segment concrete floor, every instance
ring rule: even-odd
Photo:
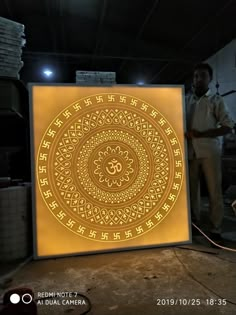
[[[8,289],[20,286],[32,288],[37,298],[41,292],[78,292],[87,296],[91,300],[92,308],[88,314],[93,315],[172,315],[192,315],[209,314],[216,315],[220,314],[231,315],[236,314],[236,253],[219,249],[211,248],[209,242],[201,236],[196,236],[192,245],[177,247],[160,248],[101,254],[35,261],[31,261],[15,274],[0,281],[0,293],[1,297]],[[83,306],[65,305],[38,305],[38,315],[81,314],[87,309],[87,305]],[[224,221],[224,234],[234,236],[236,219],[229,212]],[[226,305],[207,305],[207,298],[224,303],[221,299],[226,299]],[[236,248],[236,242],[230,240],[226,245],[232,248]],[[54,298],[49,301],[56,300],[60,303],[67,299]],[[170,299],[174,299],[175,305],[170,307]],[[80,300],[74,297],[67,300]]]
[[[231,315],[236,314],[236,306],[230,303],[236,303],[236,255],[233,253],[210,249],[205,246],[193,245],[186,248],[177,248],[153,249],[75,257],[71,258],[64,258],[30,262],[21,271],[17,273],[7,287],[12,288],[20,286],[32,288],[37,298],[40,292],[78,292],[88,296],[92,304],[92,309],[89,314],[97,315],[116,314],[114,315],[161,314],[189,314],[222,314]],[[76,306],[38,305],[38,314],[80,314],[87,308],[84,306]],[[207,300],[211,298],[216,299],[228,299],[226,306],[206,306]],[[189,302],[201,305],[189,305],[163,306],[157,305],[159,299],[163,299],[162,303],[168,304],[168,299],[175,299],[178,304]],[[3,293],[3,286],[0,292]]]

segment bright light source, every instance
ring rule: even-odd
[[[44,76],[51,77],[53,73],[51,70],[47,69],[46,70],[45,69],[43,73],[46,75]]]
[[[140,85],[144,85],[144,82],[142,81],[138,81],[137,84]]]

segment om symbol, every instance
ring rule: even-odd
[[[111,166],[108,167],[110,168],[106,167],[106,171],[111,175],[115,175],[116,173],[120,173],[122,171],[122,167],[121,163],[116,160],[117,159],[113,159],[107,164]]]

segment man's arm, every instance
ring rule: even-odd
[[[233,129],[227,126],[221,126],[220,128],[212,129],[211,129],[204,131],[191,130],[186,133],[186,137],[189,139],[194,138],[212,138],[227,135],[225,134],[231,133],[232,130]]]
[[[202,132],[198,132],[198,136],[195,137],[199,137],[206,138],[211,137],[216,137],[223,136],[229,133],[231,133],[232,129],[230,127],[226,126],[221,126],[220,128],[212,129],[207,130]]]
[[[212,138],[216,137],[223,136],[231,132],[234,127],[234,122],[231,118],[228,111],[227,107],[222,98],[218,96],[218,100],[216,104],[215,114],[218,122],[221,126],[220,128],[211,129],[203,131],[193,130],[188,131],[185,135],[188,139],[195,138]]]

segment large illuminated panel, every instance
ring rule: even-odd
[[[156,86],[148,87],[127,86],[97,87],[31,85],[32,165],[34,177],[34,193],[35,257],[44,257],[146,247],[185,243],[190,242],[190,232],[187,181],[187,168],[185,154],[183,90],[181,86]]]

